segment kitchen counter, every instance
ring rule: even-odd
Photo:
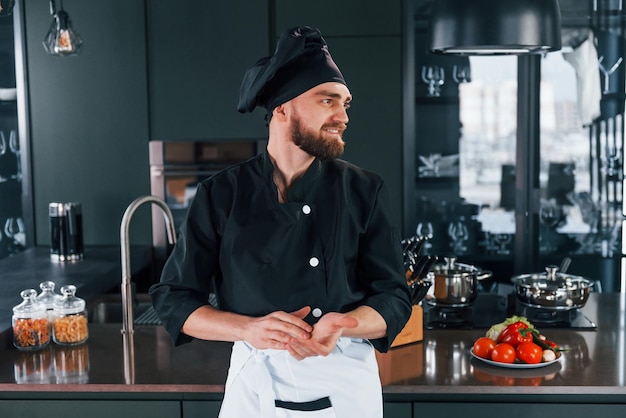
[[[606,402],[626,405],[626,315],[626,296],[615,293],[592,294],[584,309],[585,315],[598,325],[596,330],[573,330],[557,329],[543,330],[546,335],[567,350],[557,363],[539,368],[522,370],[491,366],[471,357],[470,350],[474,340],[485,333],[484,329],[462,330],[424,330],[424,341],[390,349],[389,353],[377,355],[385,400],[401,402],[448,402],[453,401],[516,402]],[[38,352],[19,352],[11,346],[11,331],[5,332],[0,352],[0,399],[24,399],[35,396],[53,397],[62,392],[64,399],[71,399],[81,393],[99,397],[132,398],[133,394],[157,393],[176,399],[187,399],[194,396],[204,399],[220,400],[223,392],[231,343],[197,341],[175,348],[161,326],[137,326],[134,338],[134,355],[131,361],[125,360],[124,346],[119,324],[90,324],[90,337],[86,344],[65,349],[55,345]]]
[[[36,247],[30,248],[21,253],[0,260],[0,284],[2,288],[0,295],[0,332],[11,327],[12,308],[21,302],[20,292],[25,289],[32,288],[40,292],[39,284],[44,281],[54,281],[56,293],[63,285],[74,284],[77,288],[77,296],[89,301],[99,295],[115,288],[119,293],[121,282],[121,255],[119,246],[87,246],[84,251],[84,259],[80,261],[59,263],[50,261],[49,247]],[[151,259],[151,248],[146,246],[132,246],[131,251],[131,267],[134,274],[148,266]]]

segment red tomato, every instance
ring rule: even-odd
[[[491,355],[491,359],[496,362],[509,363],[513,363],[516,358],[516,351],[514,347],[509,344],[505,343],[500,343],[495,346],[493,350]]]
[[[479,357],[487,359],[491,359],[491,354],[493,350],[496,345],[495,341],[487,337],[479,337],[475,342],[472,349],[474,354]]]
[[[538,345],[534,343],[530,342],[524,342],[517,346],[516,352],[517,358],[521,361],[525,363],[532,364],[536,364],[542,362],[542,356],[543,352],[542,348]]]

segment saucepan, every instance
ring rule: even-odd
[[[551,309],[567,309],[580,308],[584,306],[594,285],[593,281],[583,277],[559,272],[559,267],[555,265],[546,266],[546,272],[542,273],[534,273],[515,276],[511,279],[515,287],[517,299],[528,306]]]
[[[477,296],[478,282],[491,277],[493,272],[474,266],[457,262],[455,257],[444,257],[444,263],[435,263],[433,267],[427,276],[434,284],[434,297],[437,304],[457,306],[466,306],[471,304]]]

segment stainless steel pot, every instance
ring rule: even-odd
[[[546,267],[546,272],[519,275],[512,278],[518,300],[529,306],[550,309],[565,309],[580,308],[584,306],[588,298],[593,286],[593,281],[580,276],[559,273],[557,266],[551,265]]]
[[[434,290],[433,294],[436,304],[458,306],[465,306],[469,305],[475,300],[477,293],[478,281],[492,277],[492,272],[470,265],[456,262],[456,257],[444,257],[445,264],[435,264],[427,276],[434,284]]]

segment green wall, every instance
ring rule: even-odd
[[[150,193],[148,150],[148,140],[207,139],[258,139],[264,132],[262,114],[235,115],[234,105],[238,91],[228,93],[225,86],[235,85],[245,70],[242,66],[268,54],[267,45],[274,44],[276,34],[288,26],[303,24],[320,28],[347,79],[355,99],[351,109],[345,158],[380,175],[386,180],[393,202],[396,223],[401,227],[402,191],[402,65],[401,0],[388,1],[383,9],[376,1],[341,1],[324,0],[313,3],[271,0],[246,8],[244,0],[216,3],[213,10],[200,0],[188,0],[177,5],[178,12],[169,14],[165,0],[66,0],[63,5],[85,43],[81,55],[74,57],[58,57],[45,55],[41,42],[52,20],[47,0],[30,0],[24,3],[29,115],[36,245],[49,245],[47,204],[54,201],[77,201],[83,204],[85,245],[118,245],[120,220],[127,205],[137,197]],[[137,212],[131,225],[131,243],[151,243],[149,212],[147,206]],[[199,16],[220,15],[228,24],[203,25],[210,19],[194,17],[193,9]],[[233,115],[215,113],[226,106],[233,108]],[[210,63],[214,59],[217,71],[203,71]],[[177,97],[177,84],[186,91],[184,97]],[[163,42],[169,36],[180,39],[179,43]],[[201,57],[194,61],[188,50]],[[216,83],[221,73],[224,83]]]

